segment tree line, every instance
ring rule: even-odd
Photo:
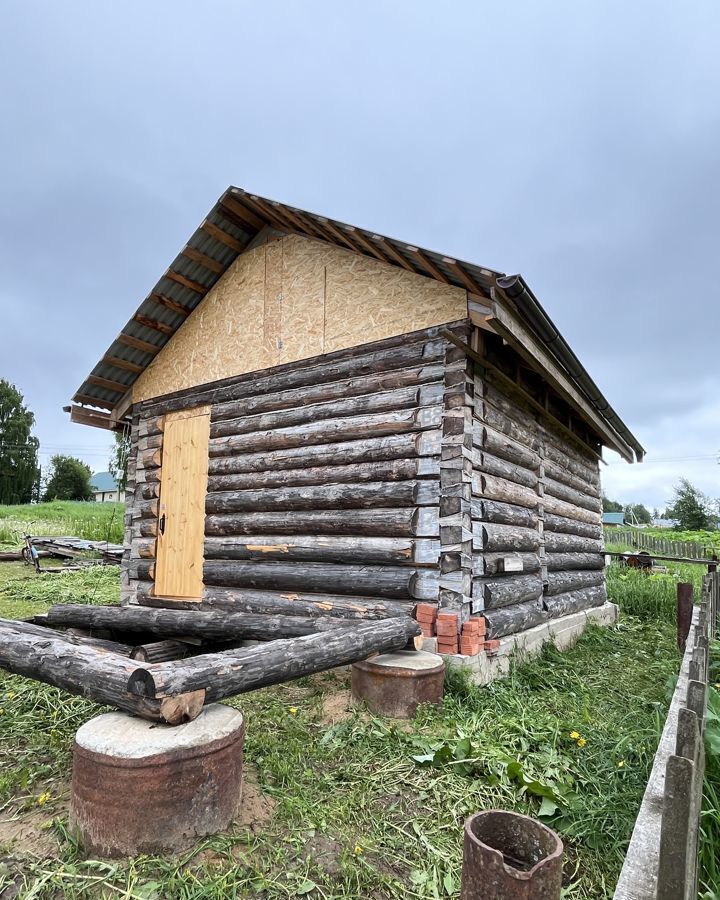
[[[90,500],[94,497],[91,483],[92,471],[83,461],[70,455],[56,454],[51,458],[49,474],[43,479],[38,459],[39,441],[32,433],[36,418],[25,404],[23,396],[15,386],[5,379],[0,379],[0,505],[5,505],[57,500]],[[109,469],[118,482],[120,490],[124,489],[126,477],[128,442],[124,435],[116,433],[109,464]]]
[[[627,523],[650,524],[653,519],[675,520],[679,530],[716,530],[720,516],[719,502],[704,494],[686,478],[681,479],[674,489],[674,502],[661,513],[656,507],[652,513],[642,504],[623,504],[603,496],[603,512],[623,512]]]

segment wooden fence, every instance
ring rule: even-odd
[[[716,634],[717,616],[720,600],[720,573],[713,573],[704,577],[701,601],[695,608],[679,677],[615,895],[613,900],[696,900],[698,840],[704,771],[704,752],[703,735],[707,701],[709,662],[709,644]]]
[[[604,530],[604,539],[606,544],[626,544],[636,549],[646,550],[659,555],[689,559],[711,559],[714,552],[712,545],[694,541],[679,541],[648,534],[640,529],[606,528]]]

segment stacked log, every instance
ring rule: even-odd
[[[494,638],[524,630],[552,618],[605,602],[601,525],[601,503],[597,460],[579,445],[575,445],[518,397],[513,397],[493,384],[486,374],[476,372],[473,432],[473,579],[472,610],[486,615],[489,637]]]
[[[247,596],[262,594],[270,604],[282,604],[284,594],[302,593],[311,609],[316,597],[347,595],[354,607],[371,611],[384,601],[403,605],[407,612],[417,600],[438,600],[440,588],[440,476],[447,342],[435,328],[235,379],[141,404],[137,412],[137,464],[130,508],[131,536],[127,572],[134,587],[133,602],[152,602],[154,538],[157,527],[157,485],[161,483],[162,421],[167,412],[197,406],[210,406],[209,464],[205,530],[204,603],[248,610]],[[171,597],[163,605],[175,605]]]

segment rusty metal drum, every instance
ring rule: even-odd
[[[563,844],[556,833],[538,821],[518,813],[498,810],[477,813],[465,821],[461,900],[560,900],[562,883]]]
[[[440,704],[443,698],[445,663],[437,654],[413,650],[378,655],[370,659],[352,664],[352,697],[355,702],[364,702],[370,711],[376,714],[396,718],[414,718],[419,705],[425,703]]]
[[[190,846],[198,839],[225,829],[238,812],[241,797],[244,725],[242,713],[227,706],[213,704],[206,707],[194,721],[178,726],[161,725],[117,712],[97,716],[78,729],[74,746],[70,817],[70,827],[87,853],[103,857],[179,852]]]

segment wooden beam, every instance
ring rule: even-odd
[[[347,226],[347,233],[351,235],[353,239],[359,243],[363,247],[373,256],[380,261],[390,265],[390,262],[386,256],[376,247],[369,241],[364,236],[359,230],[351,226]]]
[[[246,245],[222,229],[205,219],[200,227],[208,234],[239,254],[246,250]]]
[[[111,420],[109,415],[101,412],[88,410],[82,407],[73,405],[70,409],[70,422],[102,428],[108,430],[112,430]]]
[[[266,223],[252,212],[246,205],[246,196],[243,194],[242,202],[231,195],[227,194],[221,199],[220,204],[223,208],[231,213],[247,226],[244,230],[259,232],[265,227]]]
[[[174,334],[175,328],[150,317],[137,312],[133,318],[140,324],[144,326],[164,334],[169,335]]]
[[[203,296],[210,289],[199,283],[191,280],[180,274],[170,269],[168,269],[163,276],[172,280],[188,289],[193,291]]]
[[[76,393],[73,398],[73,401],[79,403],[87,405],[96,406],[109,410],[113,410],[113,402],[94,397],[80,393]]]
[[[201,265],[205,268],[216,273],[223,273],[226,267],[221,263],[207,255],[191,247],[187,246],[182,249],[182,254],[188,258]]]
[[[550,355],[536,340],[532,334],[499,303],[493,302],[491,320],[496,330],[532,368],[539,372],[571,407],[575,410],[582,420],[589,423],[596,432],[629,463],[634,461],[633,451],[577,390],[569,378]]]
[[[152,355],[156,355],[159,351],[161,347],[142,340],[131,335],[121,332],[117,338],[119,342]]]
[[[144,370],[144,367],[118,357],[106,355],[104,356],[102,361],[114,367],[138,374]]]
[[[281,231],[295,231],[295,226],[289,225],[288,221],[280,216],[277,211],[271,208],[263,202],[261,198],[252,196],[248,196],[245,201],[250,204],[263,216],[268,220],[268,224]]]
[[[410,245],[407,245],[407,249],[425,270],[431,274],[435,278],[445,284],[450,284],[449,280],[433,262],[421,250]]]
[[[104,388],[108,390],[114,391],[122,395],[128,389],[128,385],[91,374],[87,377],[86,381],[90,384]]]
[[[374,241],[380,245],[383,249],[383,251],[393,258],[403,267],[414,274],[420,274],[409,261],[398,252],[392,244],[385,240],[385,238],[379,235],[374,235]]]
[[[488,297],[487,291],[482,288],[456,260],[443,256],[443,260],[450,269],[470,292],[484,297]]]
[[[358,248],[356,244],[352,242],[350,238],[334,225],[335,224],[329,220],[320,217],[317,221],[332,242],[332,239],[338,240],[346,246],[346,247],[354,252],[358,252]]]
[[[310,232],[323,241],[327,240],[327,235],[321,226],[298,211],[293,210],[285,206],[273,203],[271,204],[272,209],[281,212],[288,221],[306,232]]]
[[[153,292],[146,298],[181,316],[185,317],[189,315],[192,310],[191,310],[169,297],[163,294]]]
[[[592,453],[594,457],[601,459],[601,455],[590,445],[585,442],[562,422],[549,412],[509,376],[490,361],[482,354],[472,348],[456,335],[445,329],[441,334],[462,350],[467,356],[475,361],[484,369],[489,370],[497,380],[517,393],[536,411],[540,413],[545,419],[549,420],[563,432]]]

